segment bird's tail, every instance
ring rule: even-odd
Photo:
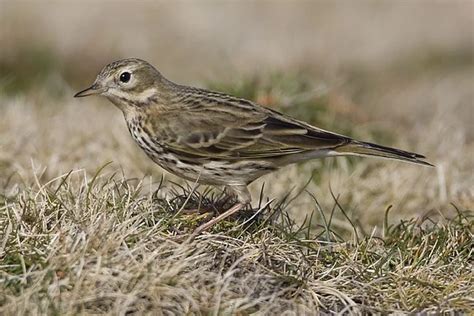
[[[434,167],[435,166],[423,160],[427,157],[422,155],[411,152],[405,151],[399,149],[388,147],[366,142],[354,141],[346,145],[339,147],[335,150],[338,154],[347,155],[368,156],[372,156],[390,159],[400,160],[423,165],[428,166]]]

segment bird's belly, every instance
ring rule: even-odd
[[[262,160],[234,160],[218,159],[214,156],[207,159],[197,159],[192,162],[189,158],[184,159],[169,151],[158,143],[153,141],[146,133],[136,129],[129,129],[132,136],[143,151],[156,163],[164,169],[171,173],[190,181],[194,181],[205,184],[224,185],[243,185],[251,182],[261,176],[277,169],[272,163]]]
[[[169,172],[188,180],[204,184],[219,185],[245,185],[265,174],[273,171],[277,169],[266,162],[259,162],[251,161],[245,162],[235,162],[223,160],[212,160],[204,162],[199,161],[193,162],[180,160],[180,158],[168,153],[164,152],[160,155],[149,155],[152,160]]]

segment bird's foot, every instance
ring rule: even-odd
[[[245,205],[242,203],[238,203],[223,213],[212,219],[201,225],[195,229],[188,239],[189,241],[193,240],[196,236],[212,227],[226,218],[236,213],[242,209]]]

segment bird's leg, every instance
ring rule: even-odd
[[[210,228],[221,221],[230,216],[236,213],[242,209],[245,205],[250,204],[251,198],[250,192],[248,190],[246,185],[239,186],[229,186],[229,188],[238,198],[239,202],[223,213],[207,222],[196,228],[189,238],[191,240],[204,231]]]
[[[192,239],[204,231],[205,231],[226,218],[236,213],[242,209],[245,205],[245,204],[239,202],[223,213],[216,217],[203,224],[194,230],[195,231],[191,234],[190,239]]]

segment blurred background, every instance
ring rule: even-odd
[[[75,100],[72,95],[90,84],[104,65],[119,58],[134,57],[145,59],[157,67],[168,79],[181,83],[214,89],[248,98],[329,130],[425,154],[438,167],[431,169],[396,162],[354,158],[329,159],[292,166],[256,182],[252,187],[255,199],[265,182],[265,197],[281,198],[289,192],[294,195],[309,182],[306,191],[289,206],[295,219],[301,219],[315,210],[314,195],[326,211],[330,212],[336,195],[350,217],[367,229],[382,222],[385,210],[392,205],[392,221],[414,216],[452,214],[458,209],[472,208],[474,201],[474,86],[474,1],[157,1],[116,2],[112,1],[0,1],[0,195],[9,196],[36,185],[36,179],[45,182],[73,170],[82,170],[91,175],[108,161],[114,162],[106,169],[110,174],[119,170],[127,178],[150,176],[152,184],[159,180],[162,172],[133,144],[119,110],[105,100],[94,98]],[[348,225],[343,221],[336,221],[336,225]],[[167,173],[166,179],[177,180]]]

